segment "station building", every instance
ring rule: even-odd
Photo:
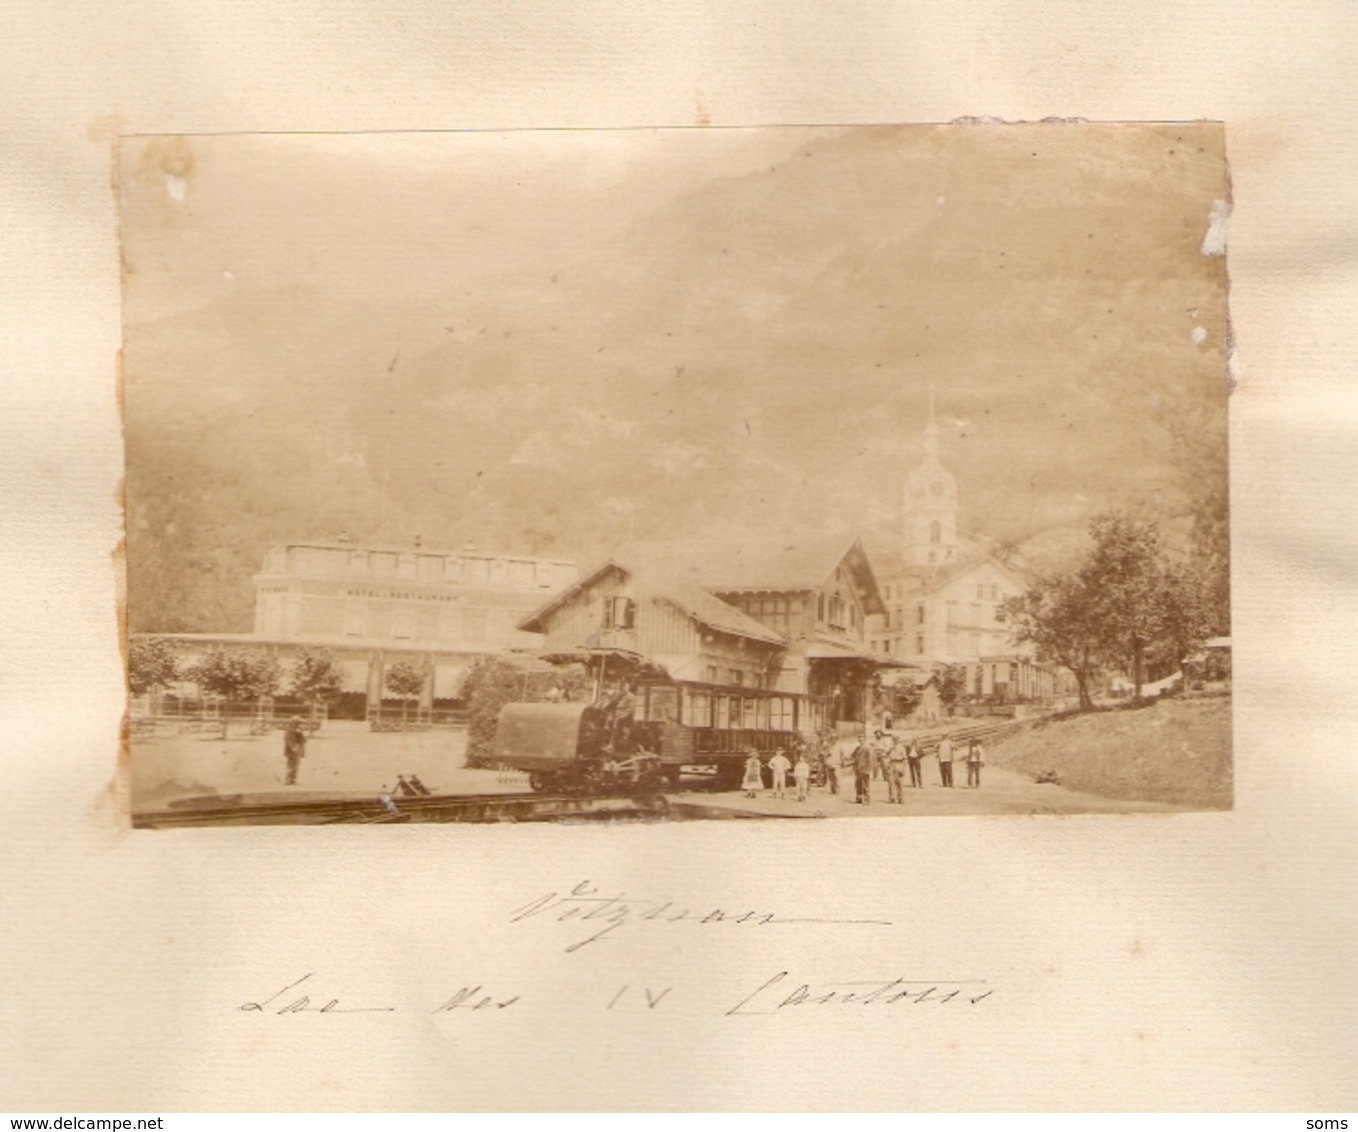
[[[868,685],[875,672],[893,663],[870,651],[865,637],[869,619],[886,608],[861,541],[849,544],[770,536],[749,545],[633,542],[519,623],[519,629],[542,633],[546,654],[569,655],[578,650],[617,649],[661,664],[673,679],[712,685],[719,700],[741,688],[818,696],[824,711],[812,724],[862,725],[870,705]]]

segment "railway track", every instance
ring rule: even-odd
[[[324,799],[253,803],[244,799],[236,804],[188,806],[132,814],[133,827],[150,829],[212,826],[271,825],[387,824],[433,822],[501,822],[623,820],[658,820],[669,813],[669,800],[662,795],[584,797],[525,794],[445,795],[394,798]]]
[[[253,802],[246,795],[234,800],[133,813],[132,826],[147,829],[263,825],[314,825],[472,822],[477,823],[520,822],[652,821],[681,816],[725,817],[770,815],[741,815],[728,811],[708,811],[699,800],[702,793],[721,789],[716,782],[688,782],[684,799],[672,799],[661,793],[589,796],[525,792],[472,795],[441,795],[387,798],[380,796],[334,799],[306,799]],[[1031,720],[1003,720],[949,731],[955,744],[964,745],[974,738],[989,742],[1026,727]],[[921,737],[922,750],[931,754],[942,734]]]

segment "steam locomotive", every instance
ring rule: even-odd
[[[621,715],[612,707],[597,703],[508,703],[500,712],[493,747],[496,762],[528,773],[531,789],[547,793],[602,793],[621,790],[644,791],[677,787],[682,767],[709,768],[722,788],[738,788],[749,752],[768,754],[780,748],[792,755],[823,726],[825,705],[820,697],[667,679],[633,681],[629,713]]]

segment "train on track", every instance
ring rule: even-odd
[[[627,690],[602,703],[509,703],[500,712],[494,743],[494,759],[503,766],[526,772],[534,792],[587,794],[672,789],[678,785],[681,768],[704,768],[714,773],[719,788],[738,789],[750,751],[766,755],[781,748],[791,757],[825,726],[825,704],[821,697],[667,679],[629,680]]]

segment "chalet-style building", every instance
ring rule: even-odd
[[[906,479],[903,520],[904,534],[899,566],[884,575],[884,612],[870,624],[870,647],[882,656],[923,670],[945,665],[965,666],[967,694],[1007,702],[1050,702],[1055,692],[1055,673],[1034,661],[1031,649],[1015,645],[995,612],[1005,599],[1021,594],[1027,586],[1020,574],[990,555],[965,555],[957,537],[958,494],[955,477],[940,461],[938,428],[931,399],[928,421],[924,431],[924,457]]]
[[[660,663],[673,679],[821,697],[827,723],[863,723],[868,705],[867,685],[875,671],[892,663],[869,651],[866,638],[868,619],[884,611],[880,591],[861,543],[821,545],[806,540],[771,536],[756,545],[632,543],[519,624],[520,629],[544,634],[546,653],[568,654],[583,648],[617,648]]]

